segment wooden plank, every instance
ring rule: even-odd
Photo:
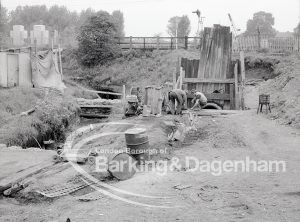
[[[112,108],[115,106],[111,105],[80,105],[80,108]]]
[[[230,94],[229,94],[214,93],[210,94],[205,94],[206,98],[209,100],[221,100],[230,101]],[[190,94],[187,97],[190,99],[194,98],[194,96]]]
[[[184,78],[183,81],[183,83],[212,83],[229,84],[233,83],[236,81],[233,79],[211,79],[195,78]]]
[[[120,93],[115,93],[111,92],[101,91],[92,90],[81,88],[83,90],[89,92],[93,92],[99,94],[114,95],[118,96],[122,96],[122,94]]]
[[[108,115],[93,114],[88,114],[82,113],[81,112],[80,117],[87,118],[107,118],[110,116]]]

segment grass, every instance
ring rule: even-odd
[[[36,140],[41,144],[45,140],[53,139],[57,141],[63,140],[65,136],[66,130],[77,118],[78,107],[72,97],[68,96],[63,96],[54,91],[45,92],[47,90],[35,89],[14,88],[10,89],[0,89],[0,144],[3,143],[9,146],[36,147],[38,147]],[[21,116],[20,113],[28,110],[35,107],[35,112],[28,116]]]
[[[178,58],[183,57],[194,59],[198,59],[200,55],[197,51],[176,50],[172,51],[144,51],[132,50],[123,52],[122,56],[108,64],[104,66],[97,66],[93,68],[88,68],[80,67],[76,61],[76,59],[72,52],[67,51],[63,60],[65,62],[64,67],[66,71],[66,75],[70,78],[74,78],[81,79],[81,82],[95,89],[99,89],[102,80],[108,77],[112,77],[112,85],[116,85],[120,86],[124,84],[129,87],[132,86],[139,86],[144,87],[148,85],[160,85],[167,81],[172,81],[172,76],[176,69],[176,65]]]

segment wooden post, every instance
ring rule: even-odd
[[[123,108],[124,114],[125,116],[126,108],[126,87],[127,86],[123,85],[122,94],[122,98]]]
[[[236,63],[234,69],[235,85],[235,109],[238,110],[239,110],[239,98],[238,83],[238,63]]]
[[[60,70],[62,81],[63,79],[63,74],[62,63],[61,52],[60,43],[58,46],[59,60],[60,66]]]
[[[37,41],[38,40],[34,39],[34,43],[35,51],[35,57],[37,54]]]
[[[188,47],[188,36],[185,36],[185,48],[187,51]]]
[[[232,84],[230,84],[230,108],[231,110],[235,110],[236,109],[235,100],[235,92],[234,85]]]
[[[173,89],[176,89],[176,72],[174,72],[173,75]]]
[[[51,42],[51,48],[53,52],[54,46],[54,42],[52,37]]]
[[[244,53],[242,50],[240,53],[241,69],[241,104],[242,110],[245,110],[245,101],[244,97],[246,96],[244,96],[245,84],[245,64]]]
[[[146,49],[146,38],[144,36],[143,41],[144,49]]]
[[[185,75],[185,70],[184,72],[183,68],[181,68],[180,78],[180,82],[179,89],[181,89],[182,91],[183,87],[183,79]]]
[[[171,41],[170,45],[171,43],[170,48],[172,51],[173,47],[173,37],[171,37]]]
[[[132,36],[130,36],[130,50],[132,50]]]
[[[159,50],[159,42],[160,38],[158,36],[157,38],[157,42],[156,49]]]
[[[182,58],[178,57],[176,66],[176,70],[174,74],[173,72],[173,89],[177,89],[177,77],[178,73],[180,76],[180,70],[181,66],[180,63],[181,59]]]

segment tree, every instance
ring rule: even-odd
[[[176,37],[176,29],[177,31],[177,37],[182,37],[187,36],[190,34],[191,28],[190,21],[188,17],[189,16],[184,15],[180,17],[179,16],[175,16],[169,19],[167,30],[168,34],[173,37]]]
[[[0,2],[0,42],[2,42],[7,34],[8,30],[8,19],[7,12],[6,8],[2,7]]]
[[[294,36],[300,36],[300,24],[299,22],[296,28],[294,28]]]
[[[116,37],[123,37],[125,36],[124,25],[124,17],[122,12],[118,10],[112,12],[112,17],[116,27],[117,31],[116,35],[118,36]]]
[[[32,26],[33,25],[43,23],[45,26],[47,20],[48,12],[47,7],[44,5],[37,5],[35,6],[19,6],[14,10],[10,12],[10,24],[11,26],[16,25],[22,25],[26,28],[24,29],[30,30]]]
[[[80,32],[77,38],[78,40],[78,58],[81,64],[85,66],[92,67],[99,64],[104,64],[109,61],[117,57],[119,53],[119,48],[115,40],[117,29],[114,21],[112,17],[109,13],[101,11],[95,16],[90,17],[84,25],[80,28]]]
[[[181,37],[188,36],[190,34],[191,28],[190,21],[188,17],[189,16],[183,15],[185,16],[182,16],[178,24],[178,36]]]
[[[64,6],[59,6],[55,5],[50,8],[49,8],[47,17],[45,19],[45,24],[60,32],[64,31],[67,27],[73,26],[77,26],[76,25],[78,21],[78,16],[76,13],[72,13]]]
[[[96,16],[97,14],[97,12],[90,8],[89,8],[85,10],[82,10],[79,16],[78,28],[79,28],[86,23],[87,20],[91,18],[89,17]]]
[[[276,31],[273,27],[275,23],[275,20],[272,14],[263,11],[259,11],[261,12],[258,12],[253,15],[253,19],[248,20],[247,25],[247,29],[244,35],[256,35],[259,33],[261,34],[259,35],[264,35],[268,36],[273,37],[276,35]]]

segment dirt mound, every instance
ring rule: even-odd
[[[275,78],[267,81],[261,84],[259,88],[259,93],[265,93],[271,95],[271,104],[273,112],[270,116],[274,119],[279,119],[282,123],[294,126],[300,129],[300,61],[298,57],[294,56],[290,56],[283,59],[280,63],[275,66],[274,71]]]
[[[279,59],[275,57],[263,56],[246,56],[245,58],[246,78],[249,79],[270,79],[274,78],[278,74],[274,73],[274,72],[276,68],[276,65],[280,63]]]

